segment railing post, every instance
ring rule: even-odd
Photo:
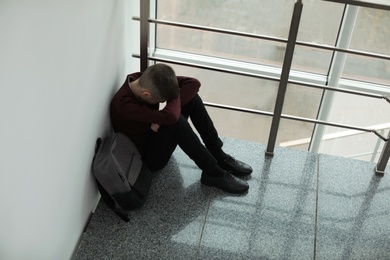
[[[275,104],[274,114],[271,126],[266,154],[267,155],[273,155],[275,144],[279,126],[284,100],[288,82],[289,75],[290,71],[296,42],[299,26],[302,10],[303,7],[302,0],[298,0],[295,4],[291,21],[289,35],[285,53],[284,59],[279,86],[276,103]]]
[[[149,26],[150,6],[150,0],[140,0],[140,71],[145,71],[148,66],[148,55],[149,35]]]
[[[375,173],[380,176],[383,176],[385,171],[386,166],[388,163],[390,156],[390,140],[389,142],[390,134],[390,130],[388,136],[388,137],[383,149],[376,167],[375,169]]]

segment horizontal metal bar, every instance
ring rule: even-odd
[[[287,39],[256,34],[237,31],[224,29],[221,29],[213,27],[203,26],[185,23],[162,20],[154,19],[149,19],[149,22],[152,23],[165,25],[184,28],[211,32],[220,33],[231,35],[240,36],[259,39],[268,40],[278,42],[287,43]],[[135,17],[133,17],[133,20],[139,21],[140,19],[141,18]]]
[[[322,1],[334,2],[344,4],[354,5],[359,6],[373,8],[384,10],[390,10],[390,2],[387,0],[369,0],[371,1],[363,0],[324,0]]]
[[[165,62],[173,64],[187,66],[195,68],[211,70],[212,71],[223,72],[236,75],[245,76],[261,79],[264,79],[272,81],[279,81],[280,79],[275,77],[265,76],[253,73],[243,72],[236,70],[227,69],[210,66],[202,65],[195,63],[179,61],[171,59],[149,56],[149,59],[154,61],[161,62]],[[141,57],[137,54],[133,54],[132,57],[136,58],[140,58]]]
[[[191,29],[206,31],[225,34],[245,37],[266,40],[272,41],[276,42],[287,43],[287,39],[282,38],[256,34],[251,33],[247,33],[233,30],[221,29],[213,27],[203,26],[191,24],[163,20],[153,19],[149,19],[149,22],[152,23],[165,25],[184,28]],[[307,47],[332,51],[336,51],[362,56],[381,59],[390,60],[390,56],[386,55],[369,52],[347,49],[339,48],[332,46],[306,42],[296,41],[296,45]],[[133,17],[133,20],[139,21],[141,19],[138,17]]]
[[[233,111],[242,112],[253,114],[269,116],[273,117],[271,116],[275,115],[271,112],[264,111],[239,107],[228,105],[219,104],[215,103],[208,102],[204,102],[204,105],[207,106],[217,108],[225,109]]]
[[[363,131],[353,130],[348,130],[346,131],[338,132],[327,134],[324,135],[322,139],[323,141],[327,141],[337,139],[354,136],[356,135],[360,135],[367,132],[361,132]],[[287,141],[281,144],[282,146],[282,144],[287,147],[288,146],[294,146],[307,144],[309,143],[311,138],[304,138],[292,141]],[[368,127],[371,129],[376,129],[377,132],[381,132],[382,135],[384,133],[384,129],[390,129],[390,123],[384,123],[386,124],[375,125]],[[377,150],[379,149],[374,149]]]
[[[383,59],[386,60],[390,60],[390,56],[381,54],[357,50],[340,48],[327,45],[318,44],[312,43],[310,43],[298,41],[295,43],[302,46],[314,48],[328,50],[333,51],[337,51],[350,54],[368,57],[373,58]]]
[[[320,120],[312,119],[301,117],[289,115],[282,114],[281,117],[282,118],[291,120],[304,122],[325,125],[335,127],[343,128],[361,131],[366,132],[373,133],[383,140],[387,142],[389,139],[386,138],[379,133],[374,129],[367,128],[348,125],[336,123],[328,122]],[[204,102],[205,105],[211,107],[225,109],[239,112],[243,112],[261,115],[271,116],[275,115],[271,112],[264,111],[258,110],[239,107],[220,104],[207,102]]]
[[[311,83],[307,83],[300,81],[293,80],[289,80],[289,83],[303,86],[320,89],[327,90],[344,93],[349,94],[357,95],[374,98],[381,99],[383,99],[390,103],[390,99],[386,96],[384,95],[376,94],[365,92],[353,90],[343,89],[339,88],[335,88],[331,86],[325,86]]]
[[[194,67],[194,68],[205,69],[219,72],[223,72],[236,75],[245,76],[261,79],[269,80],[274,81],[279,81],[280,79],[276,77],[265,76],[253,73],[243,72],[237,70],[227,69],[209,66],[197,64],[196,63],[184,62],[171,59],[155,57],[151,56],[150,55],[149,59],[154,61],[163,62],[167,62],[173,64]],[[288,80],[288,83],[298,85],[314,88],[344,93],[369,97],[379,99],[383,99],[390,103],[390,99],[385,95],[375,94],[364,92],[331,87],[332,86],[325,86],[317,84],[309,83],[293,80]],[[134,54],[131,56],[135,58],[140,58],[140,55]]]
[[[388,142],[386,141],[390,140],[383,136],[374,129],[372,129],[360,127],[349,125],[335,123],[323,121],[321,120],[311,119],[300,117],[288,115],[283,115],[280,117],[287,119],[299,121],[312,123],[330,126],[335,127],[344,128],[349,129],[356,130],[373,133],[383,140],[383,141]]]

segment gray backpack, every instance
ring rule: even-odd
[[[116,133],[103,139],[99,138],[96,143],[95,154],[93,161],[92,170],[97,183],[98,188],[104,202],[120,217],[125,221],[129,221],[128,215],[128,211],[141,207],[145,203],[149,190],[151,184],[152,174],[148,168],[143,162],[141,156],[136,147],[128,137],[122,133]]]

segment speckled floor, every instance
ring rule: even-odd
[[[202,185],[199,180],[201,172],[191,160],[178,148],[167,167],[162,171],[155,174],[148,200],[143,207],[130,213],[130,222],[126,223],[109,210],[103,203],[99,203],[81,243],[75,259],[170,259],[300,259],[360,259],[369,260],[390,259],[390,172],[388,168],[384,177],[376,177],[374,173],[375,164],[349,159],[283,148],[276,148],[274,157],[264,156],[265,145],[239,140],[225,139],[224,150],[239,159],[251,164],[254,170],[252,176],[247,179],[251,187],[246,195],[233,195]]]

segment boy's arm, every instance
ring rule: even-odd
[[[128,118],[126,119],[133,120],[147,123],[162,124],[171,124],[175,123],[179,119],[181,108],[180,97],[166,102],[168,103],[166,105],[162,110],[158,110],[152,109],[146,105],[130,103],[126,103],[121,110],[121,114]]]
[[[181,106],[183,106],[189,102],[198,92],[201,85],[200,81],[194,78],[179,76],[177,77],[180,90],[180,94]]]

